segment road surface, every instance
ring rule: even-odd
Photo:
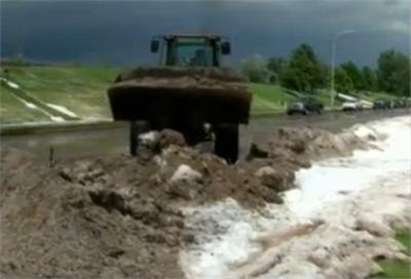
[[[51,131],[26,135],[1,135],[1,147],[12,147],[29,152],[35,155],[42,160],[49,160],[50,149],[53,149],[55,159],[62,158],[76,158],[86,156],[124,153],[128,153],[128,124],[124,122],[124,125],[114,125],[98,129],[94,129],[86,126],[68,131],[59,131],[55,132]],[[285,115],[280,115],[262,118],[253,118],[248,126],[242,126],[240,131],[241,141],[241,153],[240,157],[244,157],[247,152],[251,142],[262,144],[269,140],[271,132],[275,129],[281,127],[308,127],[325,129],[333,132],[337,132],[358,123],[362,123],[389,117],[400,115],[409,114],[409,110],[392,110],[388,111],[382,111],[342,112],[328,112],[321,115],[313,115],[305,116],[295,115],[291,116]]]

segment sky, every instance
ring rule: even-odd
[[[360,65],[375,65],[379,52],[392,48],[410,54],[411,0],[268,0],[264,1],[228,0],[213,1],[205,0],[177,1],[168,0],[158,1],[68,1],[61,0],[45,1],[0,0],[1,24],[1,57],[15,57],[19,55],[34,61],[73,63],[131,65],[153,64],[157,61],[156,56],[149,53],[149,44],[152,36],[171,32],[207,32],[218,33],[228,37],[232,44],[232,54],[227,63],[235,64],[246,58],[256,55],[267,57],[277,56],[286,57],[301,43],[307,43],[313,46],[320,59],[325,63],[330,63],[332,41],[337,45],[336,58],[338,63],[351,60]]]

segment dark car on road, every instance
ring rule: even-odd
[[[314,112],[320,114],[321,114],[324,109],[324,105],[320,102],[315,99],[311,98],[309,98],[303,101],[303,102],[306,108],[309,112]]]
[[[373,108],[374,110],[383,109],[387,109],[389,108],[387,103],[383,100],[376,100],[373,104]]]
[[[316,100],[311,98],[307,98],[307,99],[302,100],[290,104],[287,109],[287,114],[290,115],[297,114],[301,114],[306,115],[314,112],[319,114],[323,111],[324,107],[322,103]]]
[[[296,102],[289,104],[289,105],[287,109],[287,114],[290,115],[297,114],[301,114],[305,115],[308,114],[308,111],[305,106],[304,103],[300,102]]]

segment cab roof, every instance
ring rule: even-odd
[[[207,33],[170,33],[172,34],[167,34],[159,36],[157,36],[166,39],[185,38],[189,38],[187,39],[194,38],[192,39],[202,38],[212,40],[221,40],[222,38],[223,37],[217,34]]]

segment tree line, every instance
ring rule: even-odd
[[[289,89],[309,93],[313,92],[317,89],[326,88],[330,88],[330,66],[323,63],[319,60],[312,47],[307,44],[302,44],[292,51],[288,58],[277,57],[273,57],[266,59],[260,56],[254,56],[243,61],[241,65],[241,69],[251,82],[279,84]],[[335,91],[343,93],[348,93],[364,91],[381,91],[398,96],[410,96],[410,69],[411,57],[393,49],[381,52],[377,62],[377,67],[373,68],[369,66],[359,67],[352,61],[349,61],[336,66],[335,71]]]

